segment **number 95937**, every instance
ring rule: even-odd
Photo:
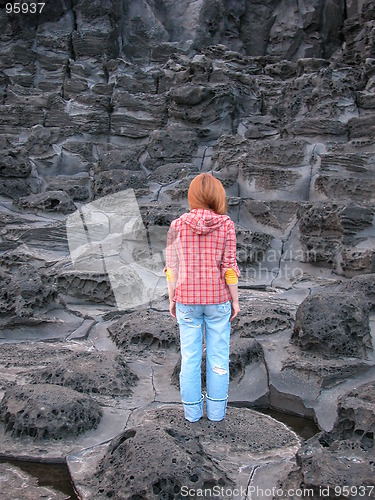
[[[12,3],[8,2],[10,3],[6,3],[5,7],[6,13],[11,14],[40,14],[42,11],[45,5],[45,3],[28,3],[24,2],[20,3],[14,2],[16,3]]]

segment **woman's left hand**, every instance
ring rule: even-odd
[[[240,310],[239,303],[235,301],[232,301],[232,315],[231,313],[230,321],[232,321],[238,314]]]

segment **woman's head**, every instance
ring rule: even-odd
[[[188,198],[190,209],[203,208],[211,210],[218,214],[225,214],[227,209],[226,202],[226,197],[225,190],[220,180],[207,173],[200,174],[191,181],[188,193]]]

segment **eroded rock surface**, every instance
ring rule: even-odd
[[[349,203],[344,206],[328,203],[315,205],[303,213],[300,220],[301,243],[304,250],[306,261],[316,263],[324,263],[330,265],[339,274],[350,277],[355,276],[357,272],[366,273],[373,273],[374,259],[374,248],[365,248],[361,247],[362,238],[361,233],[372,226],[375,212],[373,206],[359,205]]]
[[[374,451],[375,393],[375,383],[368,383],[340,397],[338,402],[337,417],[333,430],[330,435],[337,439],[356,441],[362,449],[366,451]]]
[[[232,326],[235,333],[239,333],[240,337],[251,337],[259,335],[266,335],[289,330],[294,326],[294,313],[293,306],[277,301],[270,300],[266,302],[252,299],[252,300],[244,302],[241,310],[241,314]]]
[[[95,491],[99,499],[113,496],[117,498],[155,498],[159,496],[167,498],[181,498],[184,493],[183,486],[195,491],[199,494],[199,490],[217,488],[222,491],[235,486],[238,459],[245,467],[246,461],[250,466],[254,457],[265,452],[287,456],[298,443],[297,436],[284,426],[251,410],[230,408],[226,420],[216,423],[203,419],[197,425],[193,425],[185,420],[181,408],[169,407],[152,410],[138,416],[133,427],[129,426],[120,436],[111,443],[99,463],[94,475],[85,479],[79,486],[85,492]],[[158,462],[150,462],[149,456],[158,456]],[[230,466],[231,456],[235,461]]]
[[[357,389],[342,396],[339,400],[336,422],[332,431],[318,434],[309,440],[302,446],[297,455],[297,463],[300,467],[289,474],[288,478],[282,484],[282,488],[301,487],[311,488],[317,496],[324,489],[328,492],[325,496],[336,497],[348,495],[355,497],[361,494],[371,498],[375,487],[374,474],[375,470],[374,455],[374,415],[375,403],[374,383],[369,383],[361,386]],[[344,485],[349,489],[345,493]]]
[[[299,307],[297,311],[292,340],[304,351],[317,352],[326,357],[344,356],[366,358],[367,351],[373,347],[370,332],[368,306],[362,297],[356,297],[351,294],[337,293],[315,294],[306,298]]]
[[[1,272],[2,279],[1,282],[1,304],[0,309],[3,314],[11,315],[14,319],[22,317],[26,318],[36,316],[38,310],[45,309],[56,300],[57,293],[53,278],[52,278],[32,264],[22,264],[16,272],[12,273],[5,271]]]
[[[375,306],[375,274],[365,274],[352,278],[349,283],[345,283],[342,287],[343,292],[355,292],[359,293],[363,295],[365,300],[368,305],[372,310]]]
[[[46,439],[54,439],[59,440],[80,434],[88,430],[97,427],[102,415],[102,411],[99,405],[92,399],[71,389],[59,386],[40,384],[26,384],[7,389],[1,403],[0,410],[1,420],[5,426],[6,431],[11,433],[12,437],[20,437],[27,436],[37,440]]]
[[[111,305],[115,305],[115,300],[108,276],[103,274],[92,272],[72,270],[62,270],[58,272],[57,281],[57,288],[59,289],[60,293],[85,299],[91,302],[105,303]]]
[[[140,325],[139,320],[139,312],[133,312],[125,314],[117,321],[109,327],[109,333],[117,345],[126,352],[136,353],[138,355],[145,351],[174,348],[179,345],[179,336],[176,321],[167,314],[157,311],[148,309],[142,312],[142,320]]]
[[[129,396],[132,391],[132,387],[136,384],[137,376],[133,374],[127,365],[121,357],[108,353],[103,353],[75,352],[67,356],[63,361],[56,364],[51,362],[45,369],[36,370],[30,375],[34,383],[40,384],[44,383],[58,385],[74,389],[76,391],[90,394],[104,394],[114,397]]]

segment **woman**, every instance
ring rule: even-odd
[[[220,181],[209,174],[205,173],[199,175],[192,180],[188,193],[190,211],[172,222],[168,232],[165,270],[167,278],[170,307],[170,314],[177,319],[180,331],[181,356],[180,389],[186,419],[192,422],[198,421],[203,416],[204,397],[201,391],[201,370],[203,334],[205,334],[206,350],[206,388],[207,392],[206,409],[207,417],[213,421],[219,421],[224,418],[226,410],[229,380],[229,360],[230,322],[239,313],[238,288],[238,277],[240,273],[236,259],[236,240],[234,223],[226,214],[226,200],[224,188]]]

